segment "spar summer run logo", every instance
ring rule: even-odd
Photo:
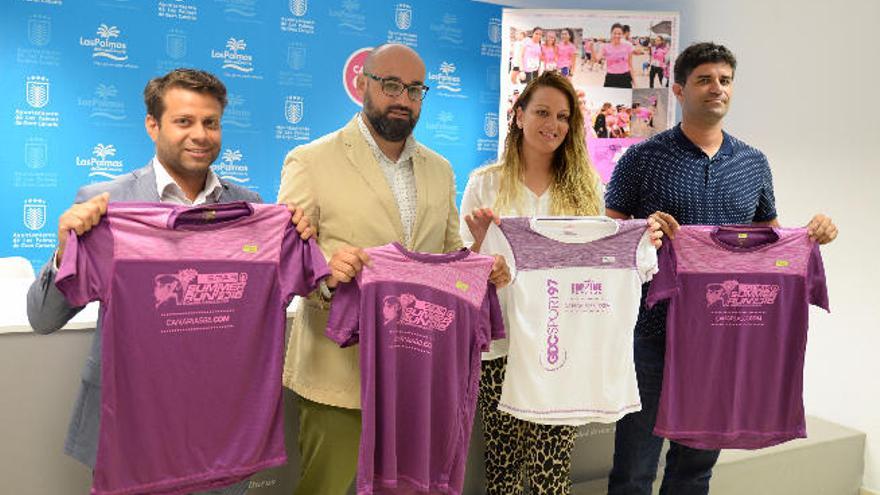
[[[780,286],[775,284],[747,284],[734,280],[727,280],[720,283],[711,283],[706,285],[706,307],[711,308],[758,308],[774,305],[780,292]]]
[[[200,273],[195,268],[187,268],[171,274],[160,274],[155,276],[153,282],[153,292],[156,308],[210,304],[223,304],[242,299],[247,286],[248,274],[244,272]]]

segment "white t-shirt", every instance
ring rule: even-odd
[[[470,247],[474,240],[464,218],[476,208],[492,207],[495,214],[503,216],[549,216],[551,211],[551,197],[549,189],[539,196],[524,186],[520,187],[521,199],[520,205],[501,211],[495,211],[494,207],[500,187],[501,177],[501,168],[490,166],[473,171],[464,190],[460,211],[460,234],[464,247]],[[506,242],[501,235],[488,235],[478,252],[482,254],[502,254],[501,250],[509,249]],[[483,353],[482,358],[485,361],[499,358],[508,355],[508,339],[492,340],[489,351]],[[509,299],[507,287],[497,291],[505,323],[507,329]],[[600,180],[597,184],[600,201],[599,210],[604,212],[604,188]],[[490,227],[490,232],[498,228],[494,225]],[[512,259],[508,256],[506,262],[510,263]]]
[[[633,358],[633,328],[637,318],[642,286],[657,272],[657,257],[643,220],[618,221],[607,217],[583,217],[511,218],[502,218],[501,228],[491,228],[487,236],[506,240],[509,251],[498,253],[506,256],[514,279],[507,291],[508,304],[505,322],[509,338],[508,360],[499,409],[521,419],[537,423],[578,425],[593,422],[609,423],[641,408]]]

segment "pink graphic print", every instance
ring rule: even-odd
[[[248,273],[240,272],[208,273],[199,274],[197,270],[190,268],[181,270],[174,274],[160,274],[154,277],[153,292],[155,300],[155,307],[158,308],[173,301],[175,306],[185,306],[203,304],[218,304],[225,303],[242,298],[247,285]]]
[[[539,357],[539,361],[542,367],[548,371],[554,371],[562,368],[565,364],[567,360],[567,351],[561,347],[559,332],[560,302],[558,281],[548,278],[546,282],[547,308],[548,314],[546,328],[546,346],[545,350]]]
[[[588,279],[581,282],[571,283],[571,291],[572,295],[580,295],[593,297],[602,295],[602,282]]]
[[[413,294],[404,293],[397,296],[386,296],[383,300],[383,322],[385,326],[396,320],[399,324],[426,330],[445,332],[451,324],[455,317],[455,311],[433,303],[417,299]]]
[[[722,307],[757,307],[774,305],[780,290],[780,286],[767,284],[742,284],[735,280],[728,280],[721,283],[712,283],[706,285],[706,303],[708,308],[717,307],[719,302]]]

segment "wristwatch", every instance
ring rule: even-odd
[[[319,289],[321,297],[325,302],[331,301],[335,292],[336,288],[330,288],[326,282],[326,278],[324,278],[319,281]]]

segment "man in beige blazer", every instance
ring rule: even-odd
[[[449,163],[443,157],[415,141],[411,134],[418,120],[422,102],[428,89],[424,84],[426,66],[416,52],[407,46],[391,44],[378,47],[370,54],[356,83],[364,102],[363,110],[341,129],[291,151],[283,164],[278,202],[300,204],[318,230],[318,244],[329,261],[332,278],[299,306],[288,345],[283,382],[300,396],[299,448],[301,459],[301,476],[295,495],[344,495],[355,475],[360,431],[360,372],[357,346],[342,349],[324,335],[332,293],[337,283],[348,283],[370,259],[362,249],[396,241],[415,251],[441,253],[461,248],[454,176]],[[509,272],[502,257],[497,257],[491,280],[500,286],[509,282]]]

